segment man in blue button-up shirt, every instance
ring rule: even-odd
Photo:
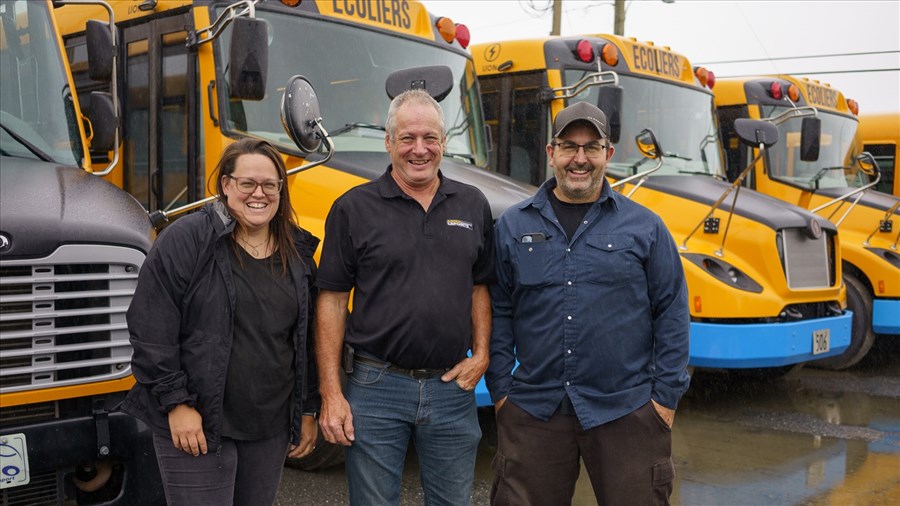
[[[603,175],[612,153],[604,112],[583,101],[561,110],[554,123],[554,140],[546,149],[556,177],[543,184],[535,196],[507,210],[495,226],[498,283],[492,286],[493,322],[490,364],[485,378],[496,407],[499,440],[491,502],[496,505],[529,505],[570,504],[583,457],[599,504],[667,504],[675,481],[671,454],[671,427],[678,401],[688,387],[689,321],[686,284],[677,248],[659,216],[611,190]]]

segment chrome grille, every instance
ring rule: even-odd
[[[813,239],[808,236],[805,229],[784,229],[780,231],[783,248],[783,254],[782,258],[789,289],[802,289],[825,288],[832,286],[832,278],[831,271],[834,265],[830,256],[833,248],[829,248],[829,243],[832,239],[830,235],[823,232],[818,239]]]
[[[64,245],[46,258],[0,261],[0,387],[2,393],[80,384],[125,377],[130,374],[131,348],[129,344],[125,313],[131,301],[137,282],[138,271],[144,259],[144,254],[134,249],[111,246],[89,245]]]

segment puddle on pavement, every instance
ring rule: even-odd
[[[737,380],[714,374],[698,374],[689,394],[680,404],[673,434],[673,456],[676,464],[677,478],[671,502],[674,506],[715,505],[756,505],[767,504],[812,506],[900,504],[900,360],[894,360],[874,371],[837,372],[801,369],[776,382]],[[573,501],[574,506],[596,505],[586,471],[582,470]],[[477,478],[488,481],[493,477],[490,467],[493,445],[483,445],[476,473]]]

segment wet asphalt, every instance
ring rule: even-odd
[[[827,371],[805,366],[778,378],[728,374],[715,371],[696,370],[689,391],[680,403],[673,431],[673,454],[677,474],[672,505],[806,505],[900,505],[900,335],[879,338],[869,355],[858,365],[846,371]],[[311,473],[286,467],[276,505],[348,505],[347,485],[342,466]],[[472,505],[487,505],[493,475],[490,464],[497,446],[492,411],[479,412],[484,433],[479,449],[472,501]],[[414,452],[410,452],[405,465],[401,505],[424,504]],[[596,506],[588,476],[582,471],[572,502],[573,506]]]

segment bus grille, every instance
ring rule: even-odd
[[[136,286],[138,271],[145,256],[137,250],[111,246],[65,245],[46,258],[21,260],[0,260],[0,393],[23,391],[89,383],[126,377],[130,374],[131,351],[125,316]]]
[[[789,289],[803,289],[826,288],[834,285],[833,237],[823,231],[818,239],[810,238],[805,229],[782,229],[780,235],[782,261]]]
[[[63,490],[56,471],[47,471],[49,472],[35,473],[31,474],[29,483],[22,486],[4,489],[0,495],[0,504],[12,506],[55,506],[63,503],[64,499]]]

